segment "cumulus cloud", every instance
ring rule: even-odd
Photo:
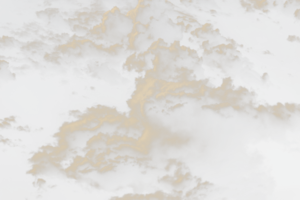
[[[235,88],[231,78],[224,78],[221,86],[215,87],[206,79],[178,79],[154,75],[146,75],[136,80],[136,89],[127,103],[130,109],[128,114],[118,112],[116,109],[100,105],[89,108],[84,112],[75,110],[68,113],[77,120],[70,122],[65,122],[54,136],[57,141],[57,145],[46,145],[41,147],[39,151],[34,154],[30,160],[32,167],[27,173],[37,177],[52,177],[72,179],[80,184],[84,183],[95,189],[111,191],[116,191],[129,187],[136,193],[150,193],[145,195],[137,194],[128,194],[121,197],[111,197],[115,199],[163,198],[168,199],[220,199],[224,198],[249,199],[266,199],[271,195],[274,188],[274,180],[259,169],[264,158],[258,153],[247,154],[246,147],[248,143],[256,142],[270,138],[279,142],[284,140],[284,135],[287,130],[294,131],[299,131],[300,108],[299,104],[291,104],[261,105],[256,102],[256,94],[241,86]],[[169,54],[174,50],[179,51],[185,49],[176,42],[169,46],[161,40],[151,46],[148,50],[152,57],[153,63],[148,61],[149,67],[142,68],[146,74],[152,72],[154,66],[158,60],[169,56],[160,56]],[[186,64],[178,56],[177,60],[168,59],[164,62]],[[187,60],[191,59],[193,51],[185,48]],[[144,56],[137,62],[143,62]],[[178,75],[170,73],[170,77]]]
[[[295,42],[300,43],[300,37],[296,35],[289,35],[287,39],[286,38],[287,41],[292,43]]]
[[[299,20],[299,16],[300,2],[299,0],[285,0],[281,1],[277,0],[263,0],[265,1],[257,0],[240,0],[240,3],[242,7],[247,11],[245,12],[255,12],[256,10],[260,11],[264,13],[268,13],[272,10],[276,10],[285,14],[292,17],[293,16],[297,19]]]
[[[281,159],[296,166],[300,141],[297,135],[300,97],[296,93],[299,83],[297,65],[300,57],[295,53],[300,49],[294,41],[298,41],[297,28],[290,22],[297,17],[298,1],[279,2],[272,0],[210,1],[178,0],[161,1],[157,0],[107,1],[65,1],[30,2],[26,11],[13,11],[27,16],[26,18],[8,19],[1,29],[6,30],[0,39],[0,89],[1,97],[0,144],[12,141],[16,145],[5,147],[23,159],[10,161],[10,153],[4,158],[5,162],[18,167],[12,168],[6,176],[17,172],[23,180],[16,187],[27,186],[19,194],[11,194],[8,189],[4,195],[19,198],[37,199],[58,198],[80,198],[118,200],[133,199],[165,199],[169,200],[186,199],[280,199],[285,195],[290,199],[297,199],[295,183],[291,181],[293,173],[300,176],[295,167],[289,171],[288,165],[278,165],[278,161],[268,148],[272,149]]]
[[[12,81],[16,80],[16,74],[10,71],[9,68],[9,62],[8,62],[4,60],[0,60],[0,80],[3,81]]]
[[[12,49],[17,48],[20,46],[20,42],[16,39],[13,37],[5,35],[2,35],[1,39],[0,37],[0,50]]]

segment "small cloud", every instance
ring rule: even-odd
[[[44,130],[44,129],[45,128],[42,127],[34,129],[34,132],[40,132]]]
[[[78,95],[78,92],[74,91],[72,93],[73,96]]]
[[[90,86],[90,90],[95,91],[96,89],[96,87],[94,86]]]
[[[275,56],[274,53],[273,54],[270,50],[266,50],[261,53],[264,55]]]
[[[19,126],[18,125],[17,130],[22,131],[29,132],[30,130],[28,126]]]
[[[293,35],[289,35],[287,39],[288,41],[292,42],[297,41],[295,42],[300,42],[300,38],[297,36]]]

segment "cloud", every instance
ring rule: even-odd
[[[0,144],[4,144],[2,145],[12,147],[17,147],[18,145],[14,143],[11,139],[7,138],[6,138],[2,135],[0,133]]]
[[[5,35],[2,35],[1,39],[0,37],[0,50],[12,49],[17,48],[20,46],[20,42],[16,39],[13,37]]]
[[[164,16],[158,19],[151,17],[148,23],[147,24],[143,24],[139,21],[134,24],[131,33],[130,32],[128,36],[129,38],[129,49],[131,50],[138,51],[142,51],[147,49],[150,45],[153,42],[159,38],[163,38],[166,42],[172,42],[175,40],[181,40],[183,36],[183,31],[182,26],[179,25],[174,23],[173,20],[166,16]]]
[[[29,126],[30,125],[20,126],[22,125],[16,126],[14,126],[12,125],[17,123],[16,117],[17,118],[16,116],[11,115],[11,116],[3,118],[4,119],[0,119],[0,130],[16,130],[22,132],[30,132],[31,130]]]
[[[37,188],[39,190],[46,190],[46,186],[47,182],[46,180],[42,178],[38,178],[36,181],[32,182],[33,187]]]
[[[127,58],[124,67],[125,69],[138,71],[139,72],[144,71],[148,71],[152,68],[155,73],[150,73],[154,76],[160,79],[168,81],[176,81],[181,80],[186,78],[191,80],[197,78],[196,75],[197,75],[201,78],[203,78],[203,74],[201,77],[201,68],[202,60],[198,57],[197,52],[193,50],[184,46],[180,46],[180,44],[176,41],[170,45],[169,45],[160,39],[155,42],[154,41],[148,50],[138,55],[134,54]],[[194,69],[198,67],[200,69],[196,73],[198,74],[194,74]]]
[[[287,41],[292,43],[295,42],[300,43],[300,37],[296,35],[289,35],[287,39],[286,38]]]
[[[272,10],[276,10],[283,13],[284,14],[291,17],[294,17],[299,20],[299,14],[300,2],[297,0],[285,0],[281,1],[267,0],[262,1],[260,0],[240,0],[240,3],[242,7],[247,11],[245,12],[255,12],[256,10],[260,11],[264,13],[268,13]]]
[[[0,80],[3,81],[12,81],[16,80],[16,74],[10,71],[9,68],[9,62],[8,62],[4,60],[0,60]]]
[[[274,55],[271,51],[267,49],[268,50],[263,51],[262,54],[265,55],[274,56]]]
[[[92,34],[98,35],[95,37],[100,37],[98,38],[105,40],[102,42],[109,42],[111,46],[120,43],[125,43],[127,42],[123,41],[126,37],[127,35],[131,33],[133,26],[132,20],[127,16],[124,16],[117,7],[115,7],[110,11],[109,11],[103,15],[103,19],[102,23],[96,26],[94,26],[92,30],[91,29]]]
[[[265,199],[270,196],[274,188],[273,179],[260,170],[263,158],[259,153],[248,154],[245,147],[248,143],[255,142],[270,138],[279,142],[284,141],[284,135],[287,130],[294,131],[299,131],[300,105],[292,104],[261,105],[256,102],[256,94],[243,87],[234,87],[230,78],[224,78],[221,86],[215,87],[207,80],[165,80],[158,77],[147,76],[137,79],[135,92],[127,102],[131,110],[128,115],[119,112],[115,109],[100,105],[89,108],[83,113],[77,110],[70,112],[70,116],[75,117],[75,121],[65,122],[54,136],[58,144],[41,146],[39,151],[34,154],[30,160],[32,167],[27,173],[37,177],[41,176],[72,179],[79,183],[87,184],[91,187],[100,190],[115,191],[129,187],[136,193],[154,193],[146,195],[130,194],[121,198],[147,198],[154,197],[192,199],[198,198],[207,199],[229,198],[246,199]],[[70,160],[66,166],[62,164]],[[158,191],[165,190],[166,194]]]
[[[42,20],[49,26],[55,30],[65,32],[66,30],[66,33],[69,29],[70,28],[67,22],[60,13],[59,8],[46,8],[46,9],[38,11],[36,11],[36,17]]]
[[[266,71],[261,77],[256,71],[252,70],[254,64],[247,58],[243,57],[240,51],[230,43],[228,44],[221,44],[212,47],[208,49],[204,49],[203,58],[204,64],[214,69],[218,69],[227,76],[229,75],[234,78],[238,77],[247,85],[253,85],[264,86],[268,87],[270,83],[269,80],[269,76]]]
[[[201,12],[204,9],[211,9],[215,8],[218,9],[219,7],[215,0],[180,0],[180,4],[181,3],[186,6],[192,8],[198,8]],[[215,9],[214,11],[216,11]]]

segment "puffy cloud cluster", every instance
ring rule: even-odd
[[[256,102],[256,94],[241,86],[237,87],[233,85],[230,77],[223,79],[223,83],[217,87],[213,85],[206,79],[198,79],[197,71],[202,72],[202,60],[196,52],[175,42],[169,45],[160,38],[150,46],[146,52],[130,55],[124,65],[125,69],[145,73],[144,77],[136,78],[136,89],[127,103],[130,109],[129,113],[120,113],[116,109],[100,105],[88,108],[83,113],[75,109],[68,114],[76,120],[64,123],[54,137],[58,142],[53,145],[49,144],[41,147],[30,159],[32,167],[27,173],[37,177],[51,177],[75,180],[79,184],[86,184],[95,189],[110,191],[116,191],[126,188],[132,188],[135,194],[127,194],[122,197],[112,197],[111,200],[142,199],[182,199],[186,200],[239,199],[252,199],[265,200],[271,195],[274,188],[274,180],[261,170],[263,156],[256,152],[247,153],[247,144],[270,138],[279,142],[284,141],[284,135],[286,131],[299,131],[300,105],[291,103],[271,105],[261,105]]]
[[[148,49],[149,50],[137,55],[136,53],[132,54],[126,61],[124,67],[129,70],[134,70],[138,72],[145,72],[154,78],[166,81],[179,82],[185,80],[195,80],[199,79],[197,76],[203,77],[203,70],[201,66],[202,62],[201,58],[198,56],[196,51],[184,46],[180,46],[179,42],[176,41],[170,45],[169,45],[162,40],[157,40],[159,41],[153,43]],[[194,68],[198,68],[197,74],[194,74]]]
[[[300,1],[298,0],[250,0],[240,0],[240,3],[242,7],[247,11],[245,12],[254,12],[257,10],[265,13],[269,13],[271,9],[272,10],[277,10],[289,16],[294,16],[296,20],[300,20]]]
[[[8,62],[5,60],[0,60],[0,81],[12,81],[16,80],[16,74],[10,71],[9,68],[9,62]]]
[[[14,126],[12,125],[17,123],[16,118],[16,116],[11,115],[11,116],[3,118],[4,119],[0,119],[0,130],[16,130],[22,132],[30,132],[31,130],[29,126],[30,125],[20,126],[22,125],[16,126]]]

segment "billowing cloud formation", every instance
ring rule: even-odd
[[[8,62],[4,60],[0,60],[0,81],[12,81],[16,80],[16,74],[10,71],[8,67],[9,67],[9,62]]]
[[[294,16],[296,20],[297,18],[299,21],[300,17],[300,1],[298,0],[262,0],[240,0],[240,3],[242,7],[247,11],[245,12],[253,12],[256,10],[266,13],[269,13],[271,9],[272,10],[277,10],[289,16]]]
[[[148,199],[220,199],[224,198],[233,199],[265,199],[273,193],[274,185],[273,179],[260,170],[263,158],[259,153],[247,153],[247,144],[270,138],[277,141],[283,141],[285,131],[299,131],[300,106],[296,104],[259,105],[255,100],[256,94],[241,86],[235,88],[230,77],[225,78],[220,86],[216,87],[207,80],[197,76],[197,70],[201,72],[202,59],[198,56],[196,52],[175,42],[169,45],[160,39],[155,42],[143,53],[131,55],[125,63],[124,68],[146,73],[144,77],[136,78],[136,89],[131,98],[127,102],[131,112],[127,114],[119,112],[115,109],[100,105],[89,108],[84,113],[74,110],[69,114],[77,120],[70,122],[65,122],[54,136],[57,141],[57,145],[46,145],[41,147],[39,151],[34,154],[30,160],[32,167],[27,173],[37,177],[52,177],[72,179],[79,183],[84,183],[95,189],[111,191],[117,191],[124,188],[132,188],[135,193],[150,193],[145,195],[133,194],[128,194],[118,199]]]
[[[186,80],[196,80],[196,74],[193,74],[194,68],[198,67],[199,69],[198,75],[201,77],[203,69],[201,69],[202,60],[201,59],[194,50],[191,49],[184,46],[180,46],[178,42],[175,42],[168,46],[163,40],[159,40],[151,45],[147,51],[137,55],[133,54],[127,59],[124,67],[130,70],[135,70],[139,72],[144,71],[148,74],[158,79],[166,81],[171,81],[176,82]],[[149,62],[149,58],[152,58],[152,63],[147,63],[147,59]]]

